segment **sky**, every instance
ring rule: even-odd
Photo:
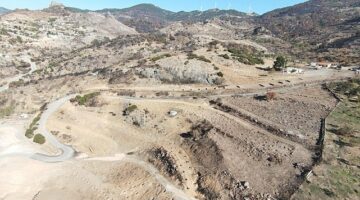
[[[204,10],[215,8],[224,9],[234,9],[245,12],[254,12],[261,14],[275,9],[289,6],[304,2],[307,0],[57,0],[56,2],[62,3],[66,6],[71,7],[75,7],[84,9],[97,10],[105,8],[124,8],[143,3],[151,3],[165,9],[173,11],[181,11]],[[0,0],[0,7],[4,7],[9,9],[22,8],[26,8],[35,10],[45,8],[50,4],[51,0]]]

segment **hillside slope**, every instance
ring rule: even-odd
[[[6,8],[2,7],[0,7],[0,15],[10,12],[10,10]]]
[[[213,19],[217,17],[225,16],[250,17],[244,13],[234,10],[225,10],[213,9],[202,12],[203,11],[193,11],[187,12],[183,11],[179,12],[174,12],[163,9],[151,4],[140,4],[129,8],[121,9],[106,9],[95,11],[104,14],[111,14],[115,16],[118,20],[127,25],[134,28],[139,32],[155,32],[159,29],[164,27],[174,22],[200,22]],[[77,10],[83,12],[85,10]],[[77,9],[70,9],[74,11]]]
[[[278,37],[291,42],[295,47],[299,47],[303,50],[302,53],[309,50],[314,54],[308,56],[313,57],[319,56],[325,59],[337,61],[344,63],[355,63],[359,61],[359,57],[358,53],[360,49],[360,40],[359,36],[360,30],[360,0],[311,0],[304,3],[289,7],[275,10],[256,18],[256,22],[267,28]]]

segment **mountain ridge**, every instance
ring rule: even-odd
[[[0,7],[0,15],[3,14],[5,14],[11,11],[12,10],[2,7]]]

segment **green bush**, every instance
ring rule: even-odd
[[[276,59],[276,61],[275,61],[273,66],[275,70],[280,71],[285,68],[287,67],[287,62],[286,58],[282,56],[278,56]]]
[[[15,107],[14,105],[10,105],[10,106],[2,108],[0,108],[0,118],[4,117],[9,116],[14,112],[15,108]]]
[[[264,62],[262,58],[258,55],[252,54],[242,50],[236,49],[228,49],[229,52],[232,53],[232,57],[239,61],[240,62],[249,65],[264,64]]]
[[[123,115],[125,116],[128,115],[134,111],[138,109],[139,108],[135,105],[131,105],[129,106],[123,111]]]
[[[230,56],[227,54],[223,54],[221,55],[218,56],[225,58],[223,59],[230,59]]]
[[[47,21],[50,23],[52,23],[56,21],[58,19],[56,18],[51,18]]]
[[[336,92],[347,96],[348,98],[356,96],[360,96],[360,79],[354,79],[344,82],[340,82],[332,83],[328,84],[328,87]]]
[[[211,63],[211,61],[203,56],[199,56],[193,53],[189,53],[191,54],[188,54],[188,58],[189,60],[194,59],[196,59],[204,62]]]
[[[4,28],[1,28],[0,31],[0,35],[6,35],[8,36],[11,35],[7,32],[9,31]]]
[[[96,92],[88,94],[87,94],[83,96],[78,95],[74,98],[69,101],[73,102],[77,102],[80,105],[84,105],[88,102],[95,97],[100,95],[100,92]]]
[[[220,77],[223,77],[225,75],[221,72],[219,72],[216,74]]]
[[[151,58],[151,61],[155,62],[164,58],[171,57],[171,54],[167,54],[169,53],[165,54],[164,54]]]
[[[39,122],[41,114],[40,114],[36,116],[31,123],[28,129],[26,130],[25,135],[26,137],[30,139],[31,138],[34,136],[34,131],[37,130],[37,123]]]
[[[34,128],[30,128],[26,130],[25,135],[26,137],[30,139],[34,137],[34,131],[38,128],[36,127],[32,127]]]
[[[95,39],[90,43],[94,46],[97,47],[101,46],[102,43],[100,43],[102,42],[96,39]]]
[[[36,134],[33,139],[33,142],[40,144],[44,144],[46,141],[45,137],[44,136],[40,134]]]
[[[19,35],[18,37],[17,35],[16,40],[18,43],[23,43],[23,41],[21,37]]]

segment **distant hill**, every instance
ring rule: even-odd
[[[1,7],[0,8],[0,15],[3,14],[10,12],[11,10]]]
[[[272,11],[260,16],[258,22],[261,23],[274,33],[286,37],[314,35],[314,33],[323,33],[325,29],[341,29],[351,21],[355,22],[359,20],[360,14],[359,10],[360,8],[360,0],[311,0],[304,3],[289,7]]]
[[[211,10],[203,11],[198,11],[184,12],[184,11],[172,14],[168,19],[174,21],[203,21],[215,18],[215,17],[228,16],[248,17],[249,16],[245,13],[234,10],[227,10],[213,9],[209,9]]]
[[[301,46],[309,49],[317,53],[323,53],[325,57],[340,58],[344,58],[343,63],[346,60],[360,61],[359,54],[355,52],[360,52],[360,0],[311,0],[304,3],[293,6],[272,11],[256,18],[256,22],[269,30],[278,37],[290,41],[295,45]],[[339,50],[346,52],[340,54]]]
[[[116,17],[120,21],[127,25],[135,28],[139,32],[153,32],[167,25],[168,23],[176,21],[185,21],[192,22],[203,21],[215,18],[215,17],[226,16],[230,15],[243,17],[247,16],[246,14],[235,10],[225,10],[213,9],[202,12],[200,11],[195,11],[187,12],[183,11],[179,12],[174,12],[163,9],[151,4],[140,4],[129,8],[121,9],[105,9],[96,11],[105,14],[110,13]]]
[[[151,4],[140,4],[132,7],[121,9],[104,9],[96,11],[84,10],[76,8],[64,7],[68,12],[96,12],[104,15],[113,17],[124,24],[135,29],[140,33],[147,33],[156,32],[174,22],[186,22],[190,23],[203,22],[216,18],[228,21],[232,24],[238,24],[233,29],[238,32],[237,28],[244,28],[244,24],[249,24],[249,27],[256,27],[254,37],[259,36],[258,40],[266,41],[268,39],[261,38],[261,34],[270,35],[276,38],[282,39],[288,45],[273,45],[274,41],[267,47],[276,50],[282,49],[278,52],[286,52],[295,56],[294,57],[312,60],[321,59],[343,63],[353,63],[360,62],[359,54],[360,48],[360,0],[309,0],[307,2],[284,8],[274,10],[259,16],[255,14],[248,14],[234,10],[226,10],[212,9],[204,11],[174,12],[166,10]],[[248,30],[251,34],[254,30]]]
[[[173,12],[163,9],[151,4],[140,4],[129,8],[119,9],[106,9],[95,11],[104,14],[110,13],[111,14],[120,21],[125,24],[136,29],[139,32],[153,32],[160,28],[166,26],[168,17],[173,14]]]

